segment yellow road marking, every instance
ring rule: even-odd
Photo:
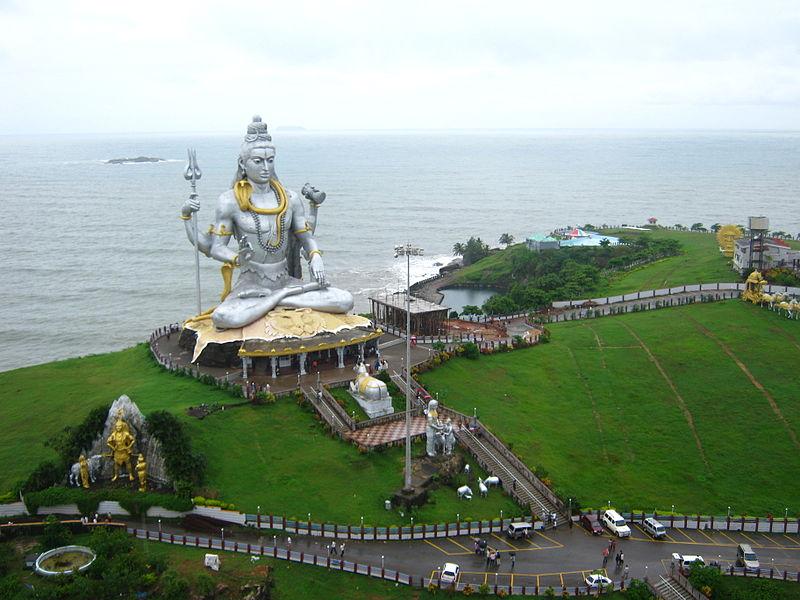
[[[761,544],[743,532],[739,533],[746,539],[750,541],[753,545],[758,547]]]
[[[562,589],[564,586],[564,582],[563,573],[559,573],[559,577],[561,582]]]
[[[488,584],[488,577],[489,573],[487,571],[484,576],[484,580],[483,582],[484,584]]]
[[[782,534],[783,536],[784,537],[800,547],[800,541],[796,540],[785,534]]]
[[[538,532],[533,532],[537,535],[539,535],[546,539],[559,548],[563,547],[563,544],[546,535],[542,533],[537,531]]]
[[[673,530],[678,532],[690,541],[692,542],[696,541],[689,536],[681,529],[675,529]]]
[[[454,539],[452,538],[446,538],[448,541],[458,546],[469,553],[474,554],[474,549],[471,549],[463,545]]]
[[[729,536],[725,533],[721,531],[719,531],[720,534],[732,542],[734,546],[738,545],[740,543]],[[719,544],[722,545],[724,544]]]
[[[759,533],[761,536],[772,544],[773,544],[777,547],[782,547],[777,542],[768,536],[762,533]]]
[[[518,548],[509,542],[495,534],[496,533],[491,533],[492,537],[493,537],[499,541],[515,550],[521,550],[521,548]]]
[[[451,553],[445,550],[436,544],[426,539],[423,540],[423,541],[443,553],[447,555],[452,555]]]
[[[717,545],[718,543],[716,540],[704,532],[700,530],[697,530],[698,532],[699,533],[707,539],[711,541],[714,545]]]

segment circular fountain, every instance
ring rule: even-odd
[[[41,554],[36,560],[34,569],[37,574],[44,576],[68,575],[84,571],[92,564],[96,557],[95,553],[89,548],[84,546],[70,545],[49,550]]]

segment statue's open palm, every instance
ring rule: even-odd
[[[319,254],[314,254],[309,262],[309,266],[312,276],[320,286],[325,287],[326,285],[324,266],[322,258]]]

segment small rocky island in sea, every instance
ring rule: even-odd
[[[111,159],[106,161],[106,164],[121,164],[134,163],[157,162],[165,162],[165,159],[156,157],[139,156],[134,158],[117,158]]]

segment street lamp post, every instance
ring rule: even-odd
[[[411,426],[410,422],[411,400],[411,382],[410,367],[411,363],[410,352],[411,344],[410,340],[411,336],[410,299],[410,260],[411,256],[420,256],[424,254],[424,249],[414,246],[409,242],[404,245],[399,245],[395,247],[395,257],[406,256],[407,260],[406,317],[406,355],[405,359],[406,379],[406,404],[405,427],[406,431],[405,448],[405,467],[404,490],[411,490]]]

